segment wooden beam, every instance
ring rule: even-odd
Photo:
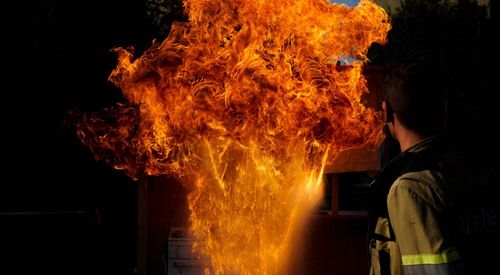
[[[377,151],[373,151],[366,149],[353,149],[342,152],[333,162],[332,165],[328,165],[325,169],[325,173],[334,173],[353,172],[376,171],[380,170],[380,162],[379,157]]]

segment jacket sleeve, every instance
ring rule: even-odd
[[[404,274],[423,274],[446,275],[466,274],[458,253],[449,237],[443,215],[444,204],[442,193],[433,183],[432,177],[426,177],[418,174],[414,175],[409,174],[398,178],[389,191],[387,201],[390,221],[393,227],[395,238],[400,250]]]

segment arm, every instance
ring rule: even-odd
[[[402,259],[402,263],[405,274],[426,274],[447,275],[466,274],[458,253],[455,249],[447,231],[442,212],[444,205],[440,191],[433,182],[432,176],[423,177],[419,174],[410,173],[396,180],[389,192],[387,200],[389,216],[400,251]]]

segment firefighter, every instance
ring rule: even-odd
[[[455,172],[460,172],[463,161],[458,155],[449,150],[443,135],[444,99],[439,77],[431,68],[420,65],[414,65],[395,69],[389,73],[385,82],[385,99],[382,105],[386,115],[386,128],[388,136],[392,136],[399,144],[401,153],[385,165],[370,185],[371,193],[369,209],[370,216],[369,231],[370,274],[450,274],[467,274],[461,250],[460,237],[462,233],[457,221],[460,219],[456,209],[457,201],[455,194],[464,189],[462,181],[463,177]]]

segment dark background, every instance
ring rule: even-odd
[[[2,175],[0,196],[0,274],[28,274],[31,270],[41,274],[133,274],[136,262],[136,183],[123,174],[94,159],[90,152],[77,139],[73,128],[64,126],[69,111],[93,112],[122,100],[119,90],[106,80],[117,60],[110,49],[116,46],[135,46],[137,54],[149,47],[155,38],[160,39],[168,32],[168,23],[180,17],[178,10],[160,19],[149,10],[145,0],[121,1],[117,0],[97,1],[40,0],[17,3],[15,7],[4,6],[3,15],[10,19],[3,23],[3,64],[2,115]],[[449,85],[449,132],[459,148],[481,161],[497,164],[498,138],[495,132],[498,127],[498,41],[498,0],[493,0],[490,15],[469,1],[461,1],[459,6],[435,6],[434,0],[410,1],[401,9],[392,11],[394,27],[389,36],[389,46],[375,47],[369,53],[373,65],[388,65],[406,63],[425,58],[438,67]]]
[[[136,184],[122,173],[94,160],[93,154],[77,140],[73,127],[63,126],[69,111],[88,112],[95,111],[121,100],[119,90],[106,80],[117,60],[110,49],[116,46],[135,46],[138,52],[152,44],[154,27],[146,14],[145,2],[140,0],[132,1],[73,1],[43,0],[18,3],[16,7],[3,9],[3,14],[12,18],[4,25],[11,36],[2,43],[9,48],[3,52],[4,60],[8,60],[9,66],[4,65],[8,72],[2,92],[2,114],[3,176],[0,192],[0,252],[0,274],[89,274],[133,274],[136,262]]]

